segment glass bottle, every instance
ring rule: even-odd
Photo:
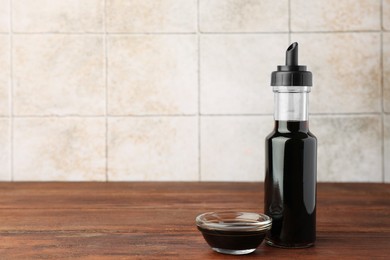
[[[312,74],[303,66],[298,66],[298,43],[293,43],[286,51],[286,66],[278,66],[278,70],[272,73],[271,82],[275,98],[275,110],[274,114],[275,124],[274,130],[266,137],[266,157],[265,162],[266,166],[265,181],[265,197],[264,212],[273,219],[272,227],[266,238],[267,245],[290,248],[302,248],[314,245],[316,234],[316,186],[317,154],[317,138],[309,131],[308,118],[308,96],[312,83]]]

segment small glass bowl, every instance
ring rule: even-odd
[[[204,238],[214,251],[221,253],[236,255],[248,254],[254,252],[264,239],[267,231],[271,229],[272,220],[268,215],[263,214],[244,212],[222,211],[224,212],[210,212],[204,213],[196,217],[196,225],[201,232]]]

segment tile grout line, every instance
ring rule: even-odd
[[[88,35],[95,36],[99,35],[128,36],[151,35],[196,35],[200,34],[213,35],[213,34],[218,35],[256,35],[279,34],[287,34],[291,33],[304,34],[330,34],[337,33],[335,34],[352,33],[379,33],[383,30],[347,30],[343,31],[339,30],[331,31],[294,31],[290,29],[286,31],[264,31],[242,32],[237,31],[229,32],[220,32],[216,31],[212,32],[154,32],[14,32],[15,35],[76,35],[83,36]],[[0,31],[0,35],[3,34],[8,34]]]
[[[63,115],[15,115],[12,117],[17,118],[31,119],[38,118],[106,118],[104,117],[111,118],[140,118],[144,117],[146,118],[151,117],[149,118],[158,117],[198,117],[198,114],[154,114],[123,115],[84,115],[67,114]],[[363,112],[359,113],[360,112],[351,113],[345,112],[347,113],[310,113],[310,116],[371,116],[381,116],[382,112]],[[209,114],[199,114],[201,116],[217,117],[219,116],[223,117],[226,116],[235,117],[239,117],[244,116],[242,117],[261,116],[269,116],[274,114],[272,113],[264,113],[242,114],[244,113],[238,114],[223,113],[215,114]],[[9,116],[0,115],[0,118],[9,118]],[[390,115],[390,113],[383,112],[384,115]]]
[[[363,112],[361,113],[310,113],[310,116],[355,116],[379,116],[383,113],[379,112]],[[202,114],[202,116],[218,117],[219,116],[230,116],[234,117],[247,116],[272,116],[273,114],[274,113],[254,114],[224,114],[220,113],[222,114]]]
[[[198,115],[196,114],[153,114],[147,115],[149,114],[129,115],[108,115],[106,116],[105,114],[99,115],[85,115],[69,114],[65,114],[63,115],[17,115],[13,117],[18,118],[106,118],[104,117],[111,118],[125,117],[129,118],[148,117],[193,117]],[[6,116],[0,116],[0,118],[4,117],[8,117]]]
[[[128,35],[130,36],[135,35],[133,36],[144,35],[195,35],[198,33],[194,32],[109,32],[105,31],[101,32],[68,32],[64,31],[60,32],[53,32],[44,31],[40,32],[16,32],[13,34],[20,35],[73,35],[86,36],[84,35],[94,36],[103,35],[101,36],[108,35],[119,35],[124,36]],[[5,33],[0,33],[1,34],[7,34]]]
[[[103,47],[104,45],[103,51],[104,65],[105,95],[105,181],[107,182],[109,181],[108,170],[108,57],[107,52],[108,54],[107,47],[107,16],[106,12],[107,8],[107,0],[104,0],[103,13],[103,29],[104,33],[103,36]]]
[[[352,33],[377,33],[382,31],[380,30],[343,30],[325,31],[297,31],[291,30],[291,33],[304,34],[330,34],[337,33],[335,34]]]
[[[10,54],[9,52],[10,71],[9,94],[8,92],[9,100],[9,111],[10,115],[9,128],[9,136],[10,140],[9,149],[10,157],[9,161],[10,165],[9,166],[11,181],[12,183],[14,180],[14,87],[13,54],[13,17],[12,19],[13,13],[13,0],[9,0],[10,15],[9,34],[9,47]]]
[[[384,106],[384,99],[383,101],[384,95],[383,97],[384,91],[384,85],[383,87],[384,81],[384,75],[383,68],[384,70],[383,63],[383,35],[381,32],[380,37],[380,54],[381,52],[380,58],[381,80],[380,79],[381,85],[381,134],[382,140],[381,144],[382,162],[382,181],[384,184],[385,180],[385,134],[384,119],[385,121]]]
[[[197,59],[198,71],[197,75],[198,93],[198,141],[198,181],[202,181],[201,162],[201,95],[200,74],[200,44],[200,0],[197,0]]]
[[[385,118],[384,113],[384,71],[383,60],[384,60],[383,41],[383,0],[381,0],[380,3],[380,25],[381,29],[380,36],[380,62],[381,78],[380,80],[381,88],[380,87],[381,95],[381,134],[382,139],[381,143],[382,165],[382,182],[385,183],[385,129],[384,122]]]

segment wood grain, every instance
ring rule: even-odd
[[[208,211],[227,209],[263,212],[263,183],[208,183],[170,182],[148,183],[132,182],[134,183],[0,183],[0,259],[185,259],[228,259],[234,257],[215,253],[209,248],[196,228],[194,219],[198,214]],[[390,253],[390,184],[344,184],[320,183],[318,189],[317,242],[315,247],[307,249],[278,249],[262,245],[252,254],[244,258],[300,259],[389,259]]]

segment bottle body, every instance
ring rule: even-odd
[[[273,219],[272,227],[266,238],[267,244],[282,247],[308,247],[314,245],[316,234],[316,198],[317,138],[309,131],[307,105],[309,88],[301,87],[274,87],[275,97],[275,127],[273,132],[266,137],[265,184],[265,195],[264,212]]]

